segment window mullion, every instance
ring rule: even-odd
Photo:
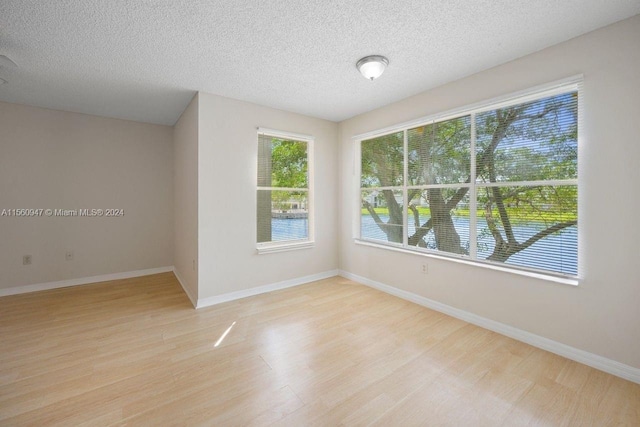
[[[469,194],[470,198],[469,203],[469,255],[471,259],[476,260],[477,258],[477,199],[476,176],[476,113],[471,113],[470,118],[471,122],[470,137],[470,187]]]
[[[403,194],[403,246],[407,248],[408,244],[408,188],[408,140],[407,128],[403,132],[403,165],[404,169],[403,174],[403,188],[402,186]]]

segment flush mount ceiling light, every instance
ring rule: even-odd
[[[362,58],[358,61],[356,65],[357,68],[365,78],[372,80],[378,78],[384,71],[389,62],[387,58],[383,56],[377,55],[373,55]]]

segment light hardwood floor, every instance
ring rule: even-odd
[[[171,272],[146,277],[0,298],[0,425],[151,425],[273,425],[292,426],[321,425],[373,425],[388,426],[431,425],[640,425],[640,386],[450,317],[338,277],[194,311]],[[228,329],[225,339],[214,345]]]

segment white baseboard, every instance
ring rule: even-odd
[[[346,278],[363,284],[387,293],[484,328],[567,358],[630,381],[640,384],[640,369],[582,350],[564,344],[481,316],[444,304],[434,300],[375,281],[339,269],[339,275]]]
[[[195,309],[197,306],[197,298],[194,297],[187,286],[185,286],[185,282],[181,277],[175,267],[173,267],[173,272],[180,285],[192,304]]]
[[[211,297],[200,299],[198,299],[196,307],[198,309],[226,302],[248,297],[273,291],[288,288],[323,279],[336,276],[340,273],[337,269],[315,274],[287,280],[275,283],[252,288],[240,291],[233,292]]]
[[[109,274],[50,282],[12,287],[10,288],[0,289],[0,297],[5,296],[27,293],[54,289],[88,284],[100,282],[124,279],[174,271],[172,266],[156,268]]]

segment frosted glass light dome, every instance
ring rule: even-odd
[[[389,62],[387,58],[383,56],[377,55],[371,55],[373,56],[368,56],[361,59],[357,62],[356,66],[363,76],[369,80],[373,80],[379,77],[383,73],[387,66]]]

